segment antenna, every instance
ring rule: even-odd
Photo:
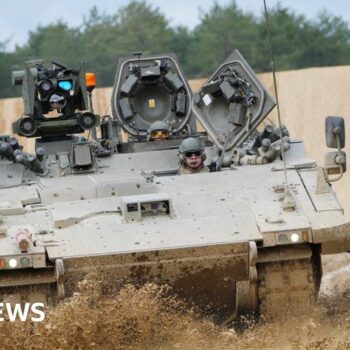
[[[282,132],[282,127],[280,110],[279,103],[277,84],[275,69],[275,65],[272,46],[271,33],[269,18],[266,2],[266,0],[263,0],[264,4],[264,10],[266,27],[268,38],[272,73],[273,77],[274,91],[276,99],[277,110],[279,129],[280,133],[281,145],[281,152],[283,161],[284,181],[284,209],[288,210],[292,209],[293,210],[295,209],[295,205],[294,201],[291,196],[289,188],[288,181],[286,166],[285,153],[282,140],[283,137]]]

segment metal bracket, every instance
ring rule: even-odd
[[[253,312],[256,310],[258,301],[257,288],[257,280],[258,280],[256,264],[258,255],[256,243],[257,242],[251,241],[249,243],[249,280],[236,282],[236,314],[244,312]]]
[[[284,211],[295,211],[296,209],[296,202],[290,191],[289,185],[283,184],[282,185],[274,186],[273,188],[274,192],[278,194],[278,198],[282,203],[282,207]]]
[[[64,263],[62,259],[56,259],[55,264],[56,279],[57,285],[57,294],[59,299],[61,299],[65,297],[64,277]]]
[[[317,170],[316,191],[316,194],[322,194],[331,192],[331,190],[329,184],[327,183],[323,167],[318,165]]]

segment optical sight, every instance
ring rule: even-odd
[[[22,85],[24,104],[24,116],[18,119],[13,125],[13,131],[20,136],[33,137],[46,137],[50,138],[70,134],[81,133],[88,129],[94,128],[98,123],[98,116],[88,111],[89,107],[85,77],[85,69],[83,63],[79,70],[69,69],[63,64],[56,61],[52,61],[52,67],[45,67],[43,60],[25,61],[25,69],[21,71],[14,71],[12,74],[12,81],[14,85]]]

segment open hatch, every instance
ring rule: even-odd
[[[192,105],[194,113],[211,138],[218,148],[227,151],[242,144],[248,137],[251,133],[263,120],[275,105],[274,101],[259,81],[250,67],[238,50],[235,50],[215,72],[210,77],[197,93],[194,96]]]

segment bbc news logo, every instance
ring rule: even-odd
[[[24,322],[30,320],[33,322],[42,322],[45,318],[44,307],[44,303],[27,303],[23,304],[0,303],[0,322],[7,321],[14,322],[18,320]]]

